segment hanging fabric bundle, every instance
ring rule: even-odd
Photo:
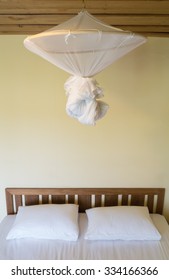
[[[98,119],[102,118],[106,113],[109,105],[97,99],[103,98],[103,91],[99,86],[97,82],[93,77],[115,61],[132,50],[147,41],[146,38],[140,35],[133,34],[132,32],[121,30],[108,25],[98,20],[86,11],[82,11],[78,15],[63,23],[53,28],[39,34],[27,37],[24,41],[25,47],[31,51],[47,60],[58,67],[73,75],[65,82],[65,88],[67,96],[67,101],[66,110],[69,116],[76,118],[82,123],[85,124],[94,125]]]
[[[67,95],[68,98],[66,108],[67,114],[72,117],[77,118],[81,123],[85,124],[94,125],[96,121],[104,116],[107,111],[108,107],[109,106],[105,103],[97,99],[103,97],[103,91],[98,85],[96,80],[92,78],[85,78],[78,76],[71,76],[67,81],[65,84],[65,88]]]

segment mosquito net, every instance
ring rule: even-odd
[[[115,61],[124,55],[145,42],[147,40],[142,36],[138,35],[112,27],[102,22],[90,14],[86,11],[82,11],[78,15],[59,25],[46,31],[33,36],[29,36],[23,41],[26,48],[60,68],[73,75],[65,82],[65,87],[67,98],[66,110],[69,115],[77,119],[84,124],[94,125],[98,119],[102,118],[106,113],[108,109],[108,105],[98,99],[103,98],[103,91],[99,86],[97,82],[93,77]]]

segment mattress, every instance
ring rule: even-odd
[[[0,259],[3,260],[72,260],[143,260],[169,260],[169,226],[164,216],[157,214],[151,214],[151,217],[155,225],[159,231],[162,237],[160,241],[122,241],[118,240],[114,241],[95,241],[85,240],[84,237],[87,227],[87,217],[85,213],[81,213],[79,216],[79,225],[80,231],[78,241],[41,240],[32,238],[27,239],[11,240],[6,240],[6,236],[10,229],[15,219],[15,215],[9,215],[4,218],[0,225]]]

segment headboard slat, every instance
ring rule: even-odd
[[[164,193],[162,194],[159,196],[158,195],[157,201],[158,199],[157,203],[156,212],[158,213],[162,213],[163,212],[164,200]]]
[[[79,195],[78,197],[79,211],[81,212],[85,212],[85,210],[92,207],[91,195]]]
[[[144,200],[145,196],[143,195],[137,196],[139,195],[132,195],[131,198],[131,205],[144,206]]]
[[[68,203],[70,203],[74,204],[75,202],[75,196],[73,195],[68,195]]]
[[[56,195],[52,195],[52,203],[57,204],[61,204],[65,203],[65,195],[58,195],[60,196]]]
[[[99,195],[95,195],[95,207],[101,207],[102,205],[102,195],[101,194]]]
[[[25,195],[25,205],[34,205],[39,204],[39,195],[31,195],[33,196],[29,195]]]
[[[147,205],[149,209],[150,212],[153,213],[154,197],[154,195],[149,195],[147,201]]]
[[[13,199],[13,194],[11,194],[6,188],[5,194],[6,192],[6,202],[7,214],[14,214],[14,210]]]
[[[114,206],[118,205],[118,196],[116,193],[115,195],[111,196],[113,195],[105,195],[105,206]]]
[[[128,205],[128,195],[122,195],[122,198],[121,205]]]
[[[42,195],[42,204],[48,204],[49,202],[49,195]]]
[[[15,198],[15,199],[16,212],[18,212],[18,207],[21,206],[22,206],[22,195],[17,195]]]

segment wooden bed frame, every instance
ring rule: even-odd
[[[163,209],[165,189],[163,188],[6,188],[6,196],[7,214],[16,214],[19,206],[24,205],[32,205],[54,203],[72,203],[79,204],[79,212],[85,212],[85,210],[92,207],[109,206],[125,205],[129,205],[148,206],[150,213],[154,213],[163,214]]]

